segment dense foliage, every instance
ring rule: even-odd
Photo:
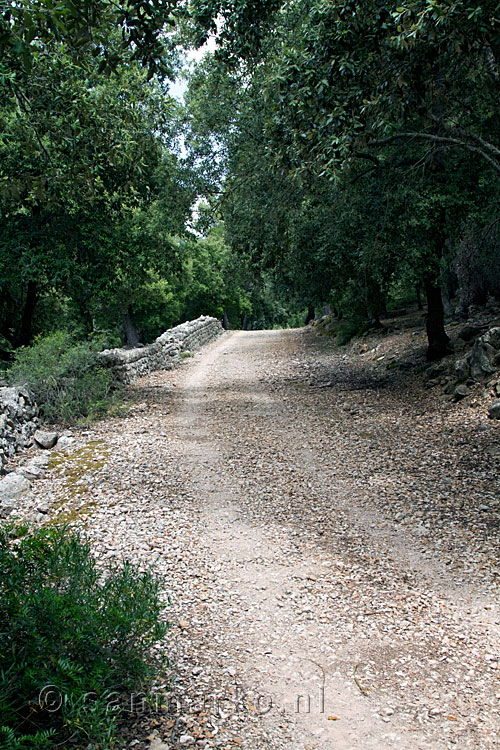
[[[149,341],[169,326],[200,313],[216,314],[233,326],[281,325],[301,321],[306,309],[325,307],[376,322],[387,306],[426,293],[430,356],[448,351],[443,309],[463,308],[498,294],[498,262],[500,23],[495,2],[412,0],[402,3],[307,0],[205,0],[158,2],[91,0],[77,6],[70,0],[5,3],[0,18],[0,123],[0,346],[5,356],[37,335],[64,328],[83,338],[105,333],[111,343]],[[180,68],[179,42],[200,46],[211,34],[218,36],[216,53],[205,56],[192,76],[185,109],[168,95],[168,82]]]
[[[81,338],[105,332],[111,343],[149,341],[168,327],[195,313],[232,311],[232,324],[239,326],[249,306],[245,290],[224,279],[220,284],[215,279],[228,265],[228,249],[219,242],[198,243],[191,229],[192,209],[203,179],[179,153],[183,116],[181,105],[168,94],[168,85],[151,73],[159,68],[173,77],[179,59],[171,35],[160,34],[168,9],[166,4],[89,2],[78,8],[71,1],[11,3],[0,17],[0,74],[3,84],[0,93],[0,349],[6,358],[18,346],[30,344],[35,334],[47,334],[63,327]],[[210,309],[206,309],[206,284],[212,282]]]
[[[172,46],[163,29],[175,26],[177,19],[185,13],[184,3],[173,0],[159,2],[155,0],[126,0],[122,2],[99,0],[5,0],[0,7],[0,59],[4,63],[0,69],[6,72],[12,67],[29,71],[37,64],[37,53],[42,45],[49,44],[55,40],[62,41],[79,56],[82,65],[89,53],[100,61],[100,70],[108,72],[132,61],[138,61],[148,68],[150,76],[157,71],[164,74],[171,73],[171,58]],[[115,29],[119,32],[110,39],[110,29]]]
[[[222,210],[231,244],[278,273],[305,304],[329,304],[339,311],[361,313],[375,321],[388,303],[402,293],[405,298],[414,286],[426,290],[429,356],[440,356],[447,351],[442,292],[457,297],[455,307],[484,302],[488,294],[498,295],[498,220],[500,159],[500,22],[496,3],[444,2],[425,0],[393,5],[377,0],[365,2],[310,0],[229,3],[217,4],[219,15],[219,47],[213,58],[202,62],[190,83],[191,145],[196,159],[209,176],[210,146],[223,180]],[[474,264],[484,283],[470,285],[464,272],[464,246],[480,248]],[[256,29],[244,22],[250,13],[262,12],[265,22]]]
[[[0,746],[21,749],[76,745],[106,748],[111,746],[117,721],[124,704],[121,696],[124,691],[141,691],[161,664],[150,648],[164,636],[166,624],[162,621],[158,582],[148,573],[140,574],[127,564],[111,566],[103,574],[98,569],[87,544],[77,536],[62,529],[42,530],[31,533],[0,529],[0,628],[2,645],[0,651]]]
[[[50,422],[73,423],[83,418],[92,419],[104,414],[116,399],[118,389],[113,384],[110,371],[99,365],[97,354],[102,348],[99,339],[92,343],[84,341],[75,342],[67,332],[59,331],[38,340],[31,347],[22,347],[15,351],[13,366],[8,370],[8,380],[13,384],[22,384],[28,387],[40,409],[41,416]]]

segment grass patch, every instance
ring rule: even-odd
[[[92,514],[97,507],[97,503],[94,501],[89,501],[78,505],[74,505],[56,515],[51,521],[51,525],[56,526],[67,526],[77,520],[82,520]]]
[[[106,444],[102,441],[91,441],[74,452],[70,456],[62,452],[53,452],[50,458],[48,467],[55,470],[65,478],[65,487],[72,499],[73,499],[88,492],[88,487],[83,480],[89,475],[101,469],[105,465],[110,448],[102,448]],[[56,510],[61,504],[65,504],[68,500],[64,500],[58,505],[54,506]]]

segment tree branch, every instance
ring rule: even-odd
[[[376,157],[371,154],[364,152],[353,152],[353,156],[359,158],[368,160],[374,163],[375,165],[380,166],[380,160]]]
[[[452,125],[435,116],[430,113],[430,118],[439,126],[450,133],[462,136],[462,137],[471,139],[478,144],[484,149],[500,157],[500,149],[488,141],[482,138],[478,135],[457,125]]]
[[[369,167],[368,167],[361,172],[353,178],[347,181],[347,184],[353,184],[366,175],[377,170],[379,167],[379,165],[374,165]]]
[[[425,133],[413,132],[406,132],[402,133],[398,133],[386,138],[372,141],[367,145],[370,147],[377,147],[394,144],[399,140],[425,140],[466,149],[467,150],[479,154],[484,160],[488,162],[495,171],[500,174],[500,162],[498,162],[481,148],[473,145],[462,140],[451,136],[442,136]]]

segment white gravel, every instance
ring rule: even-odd
[[[53,453],[50,472],[33,486],[38,522],[66,521],[86,531],[100,560],[123,557],[165,576],[166,615],[174,625],[165,645],[172,655],[172,672],[157,688],[170,709],[130,718],[122,746],[137,749],[183,747],[308,750],[498,748],[500,723],[500,616],[497,585],[499,566],[498,424],[488,421],[482,395],[458,404],[445,403],[421,386],[421,375],[387,367],[387,358],[419,358],[421,339],[398,333],[377,343],[337,350],[309,330],[230,333],[175,371],[153,373],[129,390],[132,406],[125,417],[108,420],[81,434],[68,453]]]

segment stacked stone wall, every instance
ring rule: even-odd
[[[182,360],[182,354],[197,349],[215,338],[223,332],[222,324],[215,318],[203,316],[196,320],[187,322],[166,331],[150,345],[132,348],[106,350],[99,355],[102,364],[111,369],[117,382],[127,384],[132,383],[138,378],[155,370],[170,369]],[[0,469],[17,453],[33,445],[33,437],[40,424],[38,407],[27,389],[21,386],[0,387]]]
[[[1,387],[0,392],[0,468],[19,451],[31,446],[33,442],[33,436],[39,425],[38,409],[27,389],[20,387]]]
[[[100,355],[101,363],[112,370],[115,380],[120,383],[131,384],[140,377],[157,370],[170,369],[181,361],[183,353],[195,350],[214,339],[223,332],[222,324],[214,317],[202,316],[195,320],[186,322],[166,331],[151,344],[132,348],[117,348],[103,351]]]

